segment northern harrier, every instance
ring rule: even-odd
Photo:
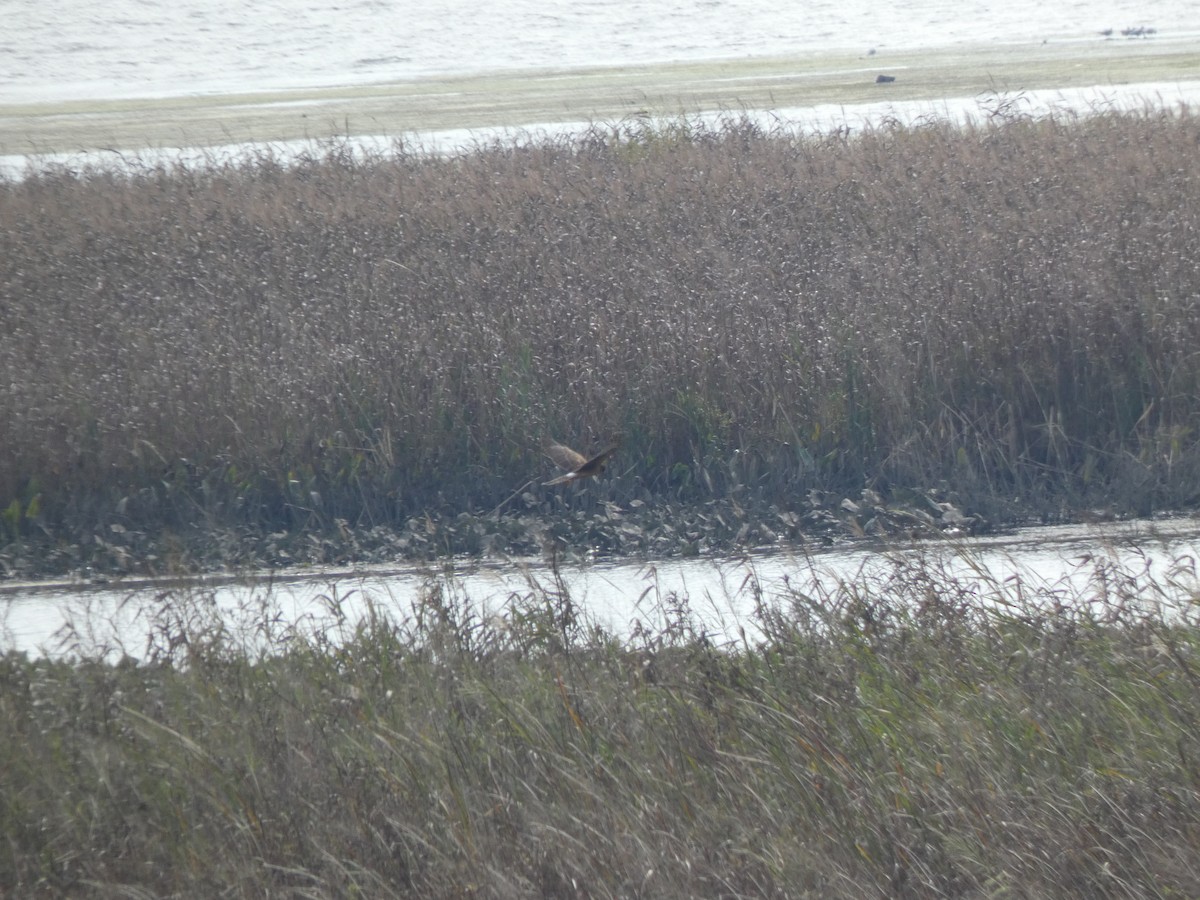
[[[560,468],[567,470],[565,474],[544,483],[544,486],[552,486],[596,476],[603,472],[609,459],[618,448],[619,444],[614,443],[602,452],[589,459],[571,448],[552,442],[546,448],[545,452]]]

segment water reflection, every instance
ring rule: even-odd
[[[695,624],[719,642],[753,639],[761,605],[784,611],[799,597],[818,604],[848,583],[904,597],[917,578],[935,593],[950,584],[956,593],[987,603],[1028,602],[1035,593],[1043,602],[1109,601],[1136,593],[1167,604],[1194,605],[1200,598],[1195,559],[1200,548],[1200,521],[1185,518],[1088,526],[1043,527],[953,542],[851,546],[816,550],[795,547],[722,558],[562,563],[555,570],[539,559],[494,563],[462,562],[441,567],[305,571],[183,581],[125,581],[120,584],[12,584],[0,586],[0,650],[20,650],[35,655],[146,656],[148,642],[184,625],[181,616],[217,617],[231,633],[253,645],[264,623],[310,635],[317,632],[334,634],[378,610],[401,620],[433,589],[483,618],[506,615],[513,607],[549,595],[568,594],[584,617],[618,634],[663,628],[684,600]]]

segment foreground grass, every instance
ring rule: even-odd
[[[187,536],[226,534],[215,555],[264,535],[302,535],[348,547],[376,527],[442,535],[441,552],[479,549],[475,528],[447,528],[461,513],[479,520],[503,502],[539,518],[566,508],[722,502],[766,515],[802,513],[811,489],[857,498],[865,483],[880,491],[944,489],[985,517],[1054,516],[1100,502],[1136,514],[1194,505],[1200,497],[1200,320],[1194,305],[1200,293],[1200,121],[1187,110],[1025,120],[1008,109],[983,126],[887,125],[855,135],[794,136],[735,119],[715,128],[684,121],[658,130],[627,122],[567,138],[490,145],[447,159],[404,147],[366,159],[342,145],[287,166],[268,154],[204,167],[44,173],[0,187],[0,528],[13,547],[0,564],[18,571],[58,553],[73,565],[166,570],[198,565]],[[623,450],[607,478],[580,497],[539,490],[549,471],[539,449],[549,436],[591,448],[623,432]],[[505,548],[504,527],[484,535]]]
[[[884,579],[763,599],[755,639],[720,649],[698,632],[682,598],[661,598],[666,625],[621,640],[590,625],[553,580],[514,597],[502,620],[479,621],[464,598],[433,589],[405,616],[380,607],[330,633],[280,627],[265,603],[256,628],[236,634],[215,617],[205,596],[166,596],[144,660],[51,662],[10,655],[0,660],[0,881],[23,896],[830,897],[1182,897],[1200,894],[1200,636],[1195,619],[1194,570],[1182,559],[1169,574],[1099,568],[1089,588],[1066,595],[1058,586],[966,583],[924,564],[900,564]],[[1184,607],[1167,618],[1157,602]]]

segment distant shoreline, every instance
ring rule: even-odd
[[[436,132],[535,127],[639,117],[673,117],[725,110],[804,110],[822,106],[847,107],[883,103],[900,104],[1054,89],[1127,89],[1132,85],[1179,85],[1181,96],[1200,96],[1200,40],[1118,39],[1085,42],[940,47],[929,51],[804,55],[561,70],[543,69],[288,91],[0,105],[0,157],[23,157],[111,150],[121,152],[374,136],[402,136]]]

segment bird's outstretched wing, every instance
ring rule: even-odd
[[[584,457],[575,451],[560,444],[552,444],[546,449],[547,454],[561,467],[570,471],[563,475],[544,483],[544,486],[552,486],[599,475],[604,469],[609,459],[620,446],[615,443],[590,459]]]

